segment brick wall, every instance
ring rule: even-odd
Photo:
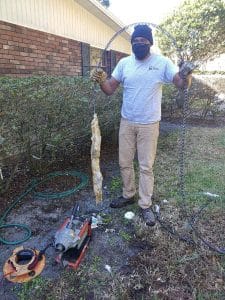
[[[92,53],[95,49],[98,53],[97,61],[99,61],[101,54],[101,49],[91,48],[89,44],[84,43],[74,40],[36,30],[13,24],[1,21],[0,22],[0,76],[18,76],[43,75],[58,75],[75,76],[88,75],[93,61]],[[119,59],[127,55],[125,54],[111,50],[106,52],[103,63],[107,72],[110,75]]]
[[[82,75],[81,43],[77,41],[54,35],[5,22],[0,21],[0,75],[20,76],[39,75],[74,75],[72,76]]]

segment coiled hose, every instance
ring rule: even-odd
[[[12,241],[7,240],[0,236],[0,243],[8,245],[16,245],[22,243],[26,241],[31,237],[32,233],[31,228],[24,224],[8,223],[4,223],[7,217],[13,208],[27,195],[32,192],[34,193],[34,197],[41,199],[58,199],[66,197],[76,192],[87,185],[88,181],[88,178],[86,174],[77,171],[71,170],[72,171],[57,172],[49,173],[44,179],[40,180],[34,179],[23,193],[17,197],[15,201],[7,208],[3,214],[0,219],[0,230],[10,228],[16,227],[17,228],[21,228],[25,233],[23,239]],[[37,186],[54,178],[59,176],[70,176],[75,177],[80,179],[80,183],[72,188],[62,192],[48,193],[45,192],[33,192],[34,190]]]

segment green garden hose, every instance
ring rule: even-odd
[[[39,185],[50,180],[55,177],[62,176],[70,176],[75,177],[80,179],[80,183],[74,187],[65,191],[61,192],[50,193],[40,192],[34,192],[34,196],[40,199],[59,199],[70,195],[76,192],[80,189],[86,186],[88,182],[88,178],[86,174],[72,170],[72,171],[57,172],[49,173],[44,179],[40,180],[35,179],[31,182],[26,190],[19,196],[16,199],[5,211],[0,219],[0,230],[13,227],[20,228],[25,232],[23,239],[14,241],[9,241],[5,239],[0,236],[0,243],[8,245],[16,245],[22,243],[26,241],[31,237],[32,233],[31,229],[25,224],[4,223],[7,217],[11,211],[16,205],[19,202],[27,195],[35,189]]]

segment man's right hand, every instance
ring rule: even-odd
[[[104,70],[100,68],[96,68],[98,69],[93,69],[90,74],[90,76],[91,80],[100,84],[101,84],[107,79],[107,75],[105,71],[104,73]]]

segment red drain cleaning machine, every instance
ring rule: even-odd
[[[91,228],[92,218],[84,218],[78,216],[79,207],[77,203],[74,207],[70,218],[67,218],[56,232],[54,238],[54,242],[46,246],[44,250],[40,251],[30,248],[18,247],[14,250],[11,256],[7,260],[3,268],[3,278],[5,278],[12,282],[23,283],[32,279],[41,273],[45,266],[45,252],[48,248],[53,246],[57,252],[56,261],[66,267],[76,270],[78,267],[88,247],[91,237],[92,230]]]
[[[58,253],[56,260],[57,262],[74,269],[77,269],[87,249],[89,243],[91,239],[91,218],[85,219],[78,216],[79,207],[77,203],[74,207],[70,218],[67,218],[61,226],[57,231],[54,238],[54,247]]]

